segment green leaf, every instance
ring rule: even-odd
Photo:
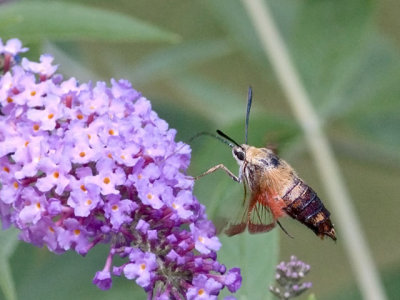
[[[0,230],[0,246],[1,244],[0,251],[0,257],[8,259],[14,252],[18,244],[18,230],[14,228],[9,228],[11,229],[4,230]]]
[[[400,280],[400,267],[399,263],[395,263],[388,266],[380,272],[382,274],[383,284],[385,288],[387,299],[400,299],[400,288],[399,284]],[[335,292],[325,295],[322,299],[330,300],[334,300],[338,299],[345,300],[362,300],[363,298],[353,278],[353,281],[347,283]]]
[[[8,260],[4,259],[5,258],[0,258],[0,266],[1,264],[0,273],[0,287],[5,299],[8,300],[16,300],[17,296],[14,282],[9,264]]]
[[[335,118],[342,117],[346,115],[351,118],[354,116],[353,112],[364,114],[371,112],[379,113],[393,109],[395,107],[388,107],[388,105],[398,104],[397,97],[399,91],[398,80],[400,63],[400,59],[397,49],[391,45],[389,41],[381,37],[378,34],[374,33],[369,36],[362,53],[358,54],[358,65],[356,70],[352,74],[351,78],[347,78],[347,82],[342,85],[342,89],[335,94],[336,99],[331,98],[321,111],[322,115],[326,118]]]
[[[264,61],[265,57],[259,42],[255,34],[251,23],[240,1],[220,0],[222,1],[208,1],[207,3],[210,7],[216,16],[216,19],[220,21],[225,30],[227,35],[247,57],[260,65],[259,63],[260,59]]]
[[[398,148],[400,145],[400,137],[398,133],[400,130],[400,103],[397,98],[400,93],[400,87],[398,83],[398,79],[400,75],[400,57],[396,48],[391,45],[388,41],[373,34],[365,50],[362,67],[360,67],[356,77],[350,82],[346,93],[349,97],[347,105],[343,103],[342,116],[347,123],[361,131],[365,135],[371,137],[374,141],[384,145],[398,153]]]
[[[293,24],[293,30],[287,44],[288,44],[292,57],[301,75],[303,82],[317,107],[329,99],[336,99],[358,68],[365,43],[368,38],[368,31],[370,22],[371,6],[369,0],[357,0],[349,2],[343,0],[337,1],[330,0],[326,1],[310,1],[304,2]]]
[[[242,286],[235,296],[239,299],[272,299],[272,294],[268,291],[270,285],[274,283],[274,279],[275,267],[278,261],[278,252],[279,248],[278,233],[278,228],[268,233],[252,235],[245,233],[232,237],[221,236],[222,248],[219,252],[219,259],[225,264],[230,267],[240,267],[242,278]]]
[[[192,109],[194,113],[201,116],[211,124],[211,131],[213,132],[218,128],[224,131],[229,127],[234,126],[233,131],[239,133],[239,137],[231,136],[240,143],[244,143],[244,132],[247,97],[248,86],[244,86],[237,91],[225,87],[204,77],[191,74],[186,74],[177,78],[177,84],[176,88],[189,99],[184,104],[186,109]],[[259,147],[264,147],[270,143],[279,143],[280,147],[291,138],[298,133],[297,126],[293,120],[268,112],[268,107],[264,105],[263,101],[257,101],[253,99],[253,104],[249,127],[249,143]],[[203,128],[198,128],[197,132],[207,130],[210,126]]]
[[[13,271],[15,275],[19,298],[25,300],[48,299],[57,299],[61,300],[74,299],[91,299],[104,300],[111,299],[115,300],[131,298],[134,299],[145,299],[146,295],[142,288],[137,285],[134,281],[128,280],[124,277],[119,277],[113,276],[113,285],[111,289],[107,291],[100,290],[92,282],[95,273],[103,268],[108,252],[107,245],[99,245],[95,247],[84,257],[80,256],[76,253],[68,252],[58,255],[51,253],[46,248],[40,249],[28,244],[21,243],[12,259]]]
[[[146,56],[137,63],[130,72],[128,75],[134,78],[136,83],[140,83],[148,81],[153,81],[157,79],[169,77],[181,72],[186,71],[192,67],[200,65],[217,58],[228,55],[232,52],[232,48],[226,41],[220,40],[207,40],[205,41],[190,41],[177,45],[156,51]]]
[[[17,299],[15,286],[12,274],[9,263],[9,257],[13,254],[18,243],[18,231],[15,229],[8,229],[10,230],[0,231],[0,267],[0,286],[1,290],[4,295],[5,299],[10,300]]]
[[[219,125],[229,124],[240,119],[244,122],[247,96],[247,86],[243,87],[241,94],[237,93],[203,77],[189,74],[187,74],[178,78],[178,84],[176,88],[186,95],[188,95],[187,99],[191,99],[186,104],[191,107],[199,114]],[[192,100],[196,98],[196,102]]]
[[[315,294],[310,294],[307,299],[308,300],[317,300],[317,296],[316,298]]]
[[[238,49],[240,49],[242,54],[252,63],[251,68],[260,71],[261,74],[270,73],[271,70],[267,67],[268,63],[260,42],[254,30],[252,23],[240,1],[222,0],[217,1],[208,1],[207,3],[212,11],[223,27],[226,32],[228,38],[232,40]],[[297,11],[299,6],[298,1],[279,1],[274,5],[273,1],[270,1],[273,6],[277,8],[276,10],[280,16],[276,20],[285,31],[289,29]]]
[[[0,29],[3,39],[13,37],[17,37],[25,41],[36,41],[40,39],[65,40],[82,40],[105,41],[121,42],[146,41],[162,41],[175,42],[179,39],[177,35],[161,29],[145,22],[124,14],[87,6],[65,2],[44,2],[22,2],[6,4],[1,5],[0,14]]]
[[[83,82],[90,81],[94,81],[100,79],[98,74],[91,69],[86,64],[79,60],[80,58],[71,54],[72,51],[65,51],[66,43],[61,43],[44,42],[42,48],[44,53],[49,53],[56,58],[56,63],[59,64],[59,68],[57,70],[62,74],[67,77],[74,77]],[[30,49],[31,51],[31,44]]]

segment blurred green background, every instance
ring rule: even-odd
[[[249,131],[249,143],[259,147],[271,144],[278,146],[279,152],[318,193],[322,200],[326,196],[299,126],[296,122],[276,76],[263,53],[253,27],[240,1],[233,0],[163,1],[145,0],[127,1],[60,1],[1,1],[0,10],[0,37],[4,39],[18,37],[32,50],[26,55],[36,61],[41,52],[51,53],[65,77],[74,76],[82,82],[126,78],[152,102],[154,110],[178,131],[177,138],[186,142],[198,132],[221,129],[240,142],[244,141],[244,120],[248,85],[252,85],[254,94]],[[382,277],[389,299],[400,299],[400,213],[398,188],[400,184],[400,37],[399,1],[391,0],[373,1],[359,0],[272,0],[268,3],[313,104],[324,124],[324,130],[330,141],[359,216],[374,260]],[[312,291],[318,299],[361,299],[351,267],[351,262],[344,251],[341,232],[337,231],[338,243],[327,240],[322,241],[303,225],[289,218],[281,221],[295,239],[291,239],[278,229],[267,234],[229,238],[221,236],[223,246],[219,254],[223,263],[229,267],[240,266],[243,273],[243,286],[238,299],[272,299],[267,290],[272,278],[274,265],[281,259],[288,260],[292,253],[312,266],[308,279],[313,282]],[[130,281],[116,278],[112,289],[106,292],[98,290],[91,282],[96,271],[103,267],[107,251],[106,247],[97,249],[84,258],[70,252],[59,256],[15,241],[15,231],[1,232],[0,299],[13,299],[13,284],[19,299],[86,299],[90,297],[109,299],[144,298],[145,294]],[[195,193],[200,202],[206,204],[209,217],[216,222],[226,217],[227,208],[235,201],[241,201],[243,194],[242,187],[231,180],[220,171],[196,182]],[[219,163],[223,163],[236,173],[237,167],[229,148],[215,140],[205,137],[192,142],[193,155],[189,174],[196,175]],[[331,210],[333,223],[337,223],[332,205],[325,199],[324,204]]]

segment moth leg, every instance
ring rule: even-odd
[[[279,226],[285,234],[286,234],[291,238],[293,239],[294,237],[288,233],[284,227],[283,227],[279,221],[277,221],[277,222]]]
[[[212,173],[218,170],[218,169],[222,169],[227,175],[231,177],[234,181],[239,182],[241,181],[239,177],[238,177],[230,171],[227,167],[222,164],[220,164],[211,168],[205,172],[195,177],[194,176],[194,180],[196,180],[202,177]]]

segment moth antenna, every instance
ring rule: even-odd
[[[246,112],[245,129],[245,144],[249,143],[248,142],[248,131],[249,119],[250,111],[252,103],[252,88],[253,87],[249,86],[248,93],[247,111]]]
[[[237,142],[227,135],[220,130],[216,130],[217,134],[221,136],[227,140],[231,142],[235,145],[241,148],[242,148],[240,144],[237,143]],[[234,146],[231,144],[232,145],[231,148]]]
[[[279,221],[277,221],[277,223],[284,233],[288,235],[289,237],[293,239],[294,237],[288,233],[284,227],[283,227]]]
[[[197,138],[201,136],[206,135],[217,139],[232,148],[233,148],[234,145],[229,141],[234,141],[229,138],[228,139],[228,140],[222,138],[218,135],[213,134],[208,132],[200,132],[198,133],[189,139],[189,143],[190,143]],[[236,145],[238,145],[235,142],[233,143]]]

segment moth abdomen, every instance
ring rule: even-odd
[[[288,215],[302,223],[314,231],[316,235],[323,237],[325,234],[334,240],[336,239],[334,228],[329,218],[330,212],[325,207],[320,199],[314,190],[302,181],[300,180],[293,183],[294,186],[290,189],[283,198],[286,204],[285,210]]]

